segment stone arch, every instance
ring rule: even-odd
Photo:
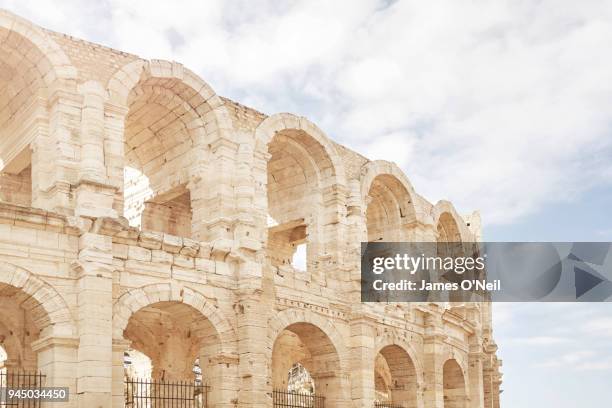
[[[468,385],[467,378],[467,373],[464,367],[462,367],[459,361],[453,358],[449,358],[442,363],[443,388],[444,408],[466,408],[467,406]]]
[[[387,334],[382,336],[377,337],[374,350],[377,361],[382,360],[385,367],[389,378],[389,400],[395,404],[401,404],[407,408],[416,408],[422,406],[423,394],[423,367],[414,348],[407,342],[392,335]]]
[[[423,375],[424,370],[422,362],[419,357],[419,354],[413,346],[409,342],[394,335],[387,333],[382,336],[377,336],[374,350],[377,354],[383,348],[387,346],[397,346],[403,349],[403,351],[407,353],[415,366],[417,373],[417,381],[420,387],[422,385],[424,380]]]
[[[320,144],[328,157],[332,164],[332,173],[335,184],[346,186],[346,180],[344,168],[341,159],[335,147],[329,138],[325,135],[323,131],[305,117],[301,117],[288,113],[278,113],[268,117],[259,124],[255,131],[256,150],[260,152],[266,152],[269,144],[277,133],[287,130],[297,130],[302,131],[307,134],[310,138]]]
[[[279,313],[274,319],[270,319],[269,324],[267,349],[270,363],[269,374],[273,381],[277,378],[275,371],[280,370],[282,376],[288,367],[297,362],[304,365],[312,377],[315,383],[315,390],[318,394],[323,395],[332,406],[345,406],[350,398],[348,383],[348,356],[346,347],[340,334],[331,321],[324,317],[307,310],[288,309]],[[275,353],[275,348],[284,346],[280,342],[285,336],[289,336],[293,339],[289,341],[293,350],[305,350],[306,360],[299,360],[299,356],[291,356]],[[274,387],[278,384],[270,384]]]
[[[131,316],[146,306],[161,302],[174,302],[186,304],[198,311],[211,322],[219,337],[222,353],[237,354],[237,339],[234,329],[218,308],[206,299],[204,295],[195,290],[188,287],[166,283],[153,284],[130,290],[119,297],[113,305],[113,339],[121,339]]]
[[[289,264],[299,245],[306,245],[306,257],[309,272],[318,264],[318,259],[325,254],[335,256],[339,253],[336,248],[339,238],[339,221],[346,210],[344,203],[346,191],[346,181],[343,163],[334,145],[321,130],[305,118],[286,113],[280,113],[269,117],[259,124],[255,131],[255,151],[253,151],[253,178],[256,182],[254,207],[262,209],[256,216],[256,223],[265,228],[267,216],[275,220],[280,224],[269,229],[267,236],[262,236],[262,241],[267,242],[268,256],[274,266]]]
[[[267,351],[271,352],[274,342],[282,330],[291,325],[297,323],[307,323],[319,328],[331,341],[339,354],[341,367],[343,371],[348,370],[348,350],[346,347],[341,334],[329,319],[313,312],[309,310],[291,309],[286,309],[277,314],[274,318],[269,320],[269,326],[267,340]]]
[[[12,189],[0,189],[0,200],[26,206],[36,202],[35,188],[48,181],[50,174],[56,174],[58,170],[52,170],[54,150],[47,148],[54,145],[53,141],[35,142],[45,139],[54,139],[53,129],[45,129],[50,125],[48,116],[54,112],[48,110],[49,96],[56,89],[74,90],[76,86],[77,71],[63,50],[45,31],[26,20],[5,10],[0,10],[0,171],[0,183],[13,185]],[[34,121],[38,121],[41,126],[30,126]]]
[[[41,336],[71,337],[76,335],[76,329],[72,315],[64,299],[59,292],[50,285],[24,268],[8,263],[0,263],[0,287],[4,285],[18,289],[22,307],[31,314],[35,324],[41,332]]]
[[[209,217],[203,205],[203,192],[198,190],[197,186],[205,187],[212,156],[211,143],[222,137],[231,137],[231,119],[223,100],[197,75],[178,63],[159,60],[137,60],[122,67],[109,79],[107,86],[110,102],[124,109],[122,116],[123,132],[119,136],[124,146],[125,166],[135,168],[141,174],[125,184],[120,174],[116,183],[126,189],[124,212],[137,207],[136,214],[128,214],[132,219],[142,217],[143,228],[192,238],[192,225],[203,223]]]
[[[48,68],[52,70],[53,75],[43,75],[46,84],[50,86],[54,83],[55,79],[76,80],[77,72],[75,68],[61,47],[46,34],[41,28],[26,20],[4,9],[0,9],[0,31],[14,32],[26,39],[38,49],[45,57],[49,64]],[[1,39],[3,34],[0,34]]]
[[[113,305],[113,330],[115,378],[123,377],[123,354],[131,344],[137,350],[147,355],[152,361],[152,373],[156,380],[173,381],[193,381],[196,358],[204,380],[210,387],[210,392],[207,396],[208,402],[212,406],[227,404],[236,397],[237,387],[235,383],[238,373],[238,358],[236,333],[230,322],[217,307],[202,294],[194,289],[172,283],[158,283],[132,289],[120,296]],[[113,396],[119,404],[123,397],[123,389],[120,381],[114,381]]]
[[[400,241],[410,239],[407,228],[418,220],[415,202],[416,194],[413,187],[407,177],[395,163],[378,160],[369,162],[362,167],[361,176],[361,203],[365,217],[365,228],[368,241]]]
[[[446,242],[469,242],[473,241],[473,237],[462,217],[457,212],[453,205],[447,201],[443,200],[436,203],[432,210],[432,217],[436,228],[441,227],[448,229],[446,233],[447,238]],[[440,238],[439,233],[438,236]]]
[[[462,217],[458,214],[453,205],[447,201],[440,201],[432,208],[432,217],[434,221],[434,225],[437,245],[437,255],[441,257],[452,257],[477,256],[479,249],[473,234],[470,231]],[[452,302],[460,302],[468,300],[469,292],[461,291],[450,291],[448,294],[448,300]],[[476,270],[472,270],[460,275],[450,275],[457,279],[474,279],[481,278]]]
[[[141,80],[149,78],[157,78],[161,80],[167,80],[176,79],[183,83],[194,91],[193,96],[199,96],[189,102],[195,110],[200,105],[193,107],[194,102],[207,103],[198,112],[201,116],[211,111],[210,116],[217,122],[211,125],[214,129],[230,129],[232,125],[230,114],[224,106],[224,102],[214,91],[210,85],[193,72],[179,63],[160,60],[138,60],[127,64],[118,69],[108,81],[107,86],[110,101],[118,106],[128,106],[128,98],[132,90]]]

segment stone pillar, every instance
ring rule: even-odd
[[[470,352],[468,358],[468,369],[469,381],[467,393],[469,396],[469,408],[479,408],[484,407],[483,369],[483,355],[480,349],[480,344],[474,344],[470,346]]]
[[[75,215],[116,217],[117,213],[113,208],[113,204],[116,188],[108,184],[108,179],[105,164],[105,120],[104,103],[106,92],[100,83],[93,81],[89,81],[78,87],[83,96],[83,102],[81,118],[81,161],[78,174],[79,179],[76,191],[76,204]]]
[[[124,138],[125,119],[128,113],[127,107],[117,105],[107,102],[104,107],[105,109],[104,116],[105,120],[104,124],[105,128],[104,151],[105,155],[104,159],[108,185],[114,187],[115,193],[113,204],[113,208],[117,214],[123,215],[124,209],[124,173],[125,165]]]
[[[77,368],[78,375],[77,388],[80,408],[111,408],[112,371],[113,367],[112,342],[112,238],[108,236],[85,231],[81,236],[79,242],[79,258],[77,270],[77,317],[80,339]]]
[[[213,242],[219,240],[233,239],[233,221],[235,210],[235,193],[233,185],[233,179],[235,171],[235,160],[237,145],[227,135],[210,142],[209,163],[202,163],[194,170],[199,174],[192,174],[193,179],[190,184],[192,212],[192,229],[193,239]]]
[[[485,363],[482,374],[483,380],[483,408],[493,408],[493,383],[492,370],[489,363]]]
[[[81,165],[79,171],[79,177],[87,179],[94,182],[103,183],[106,179],[106,175],[104,151],[104,96],[106,92],[100,83],[93,81],[89,81],[79,86],[79,90],[83,96],[83,104],[81,118]]]
[[[320,371],[322,372],[313,371],[312,376],[317,392],[325,396],[325,406],[332,408],[350,408],[352,405],[352,401],[348,399],[348,389],[350,386],[350,382],[348,377],[348,373],[343,372],[337,373],[327,371],[327,372]]]
[[[238,377],[238,356],[221,353],[210,354],[211,350],[207,350],[205,346],[201,351],[200,356],[200,360],[203,376],[203,382],[209,387],[206,397],[206,407],[215,408],[235,408],[238,400],[237,396],[239,384]]]
[[[488,341],[484,346],[483,360],[481,377],[483,382],[483,408],[499,408],[499,393],[501,382],[499,370],[500,361],[498,361],[495,353],[497,350],[497,344]]]
[[[424,397],[424,406],[428,408],[444,408],[443,371],[443,361],[441,361],[444,344],[445,335],[441,330],[442,325],[441,316],[437,313],[432,313],[425,316],[424,355],[423,361],[424,373],[424,384],[425,388]]]
[[[38,369],[42,374],[46,376],[45,383],[45,387],[68,387],[69,393],[69,401],[60,403],[47,402],[42,405],[46,408],[52,408],[61,404],[62,407],[69,408],[77,407],[76,363],[79,340],[75,338],[51,337],[46,337],[32,343],[31,348],[38,354]]]
[[[500,408],[500,388],[502,381],[499,373],[496,369],[496,371],[492,386],[492,396],[493,408]]]
[[[258,161],[253,159],[254,152],[251,143],[252,135],[247,133],[241,137],[247,141],[247,143],[238,144],[238,152],[236,156],[235,167],[234,186],[236,205],[236,211],[234,229],[234,240],[238,242],[238,247],[244,250],[254,252],[261,251],[264,240],[262,233],[266,232],[267,220],[264,207],[256,203],[256,186],[258,183],[255,179],[262,170],[253,168]],[[263,171],[265,173],[265,167]]]
[[[113,339],[112,346],[112,408],[120,408],[124,407],[125,401],[125,396],[124,381],[125,377],[124,358],[124,354],[131,345],[130,341],[122,339]]]
[[[355,315],[351,318],[350,325],[350,364],[351,396],[354,407],[372,407],[375,399],[375,385],[374,381],[375,373],[375,344],[376,332],[374,324],[376,323],[361,313]]]
[[[79,140],[73,136],[80,134],[81,96],[75,93],[57,90],[49,97],[48,122],[48,127],[40,130],[32,144],[32,207],[64,213],[71,213],[74,204],[71,195],[70,186],[76,184],[76,175],[73,170],[78,167]]]
[[[243,408],[267,408],[272,406],[271,394],[272,390],[271,375],[272,350],[268,348],[268,311],[273,305],[266,304],[260,289],[253,288],[241,290],[236,308],[237,317],[239,364],[238,372],[240,384],[240,389],[238,397],[238,407]]]
[[[347,240],[351,240],[349,233],[349,226],[346,220],[347,214],[347,197],[349,193],[348,188],[340,185],[332,185],[324,188],[322,192],[323,198],[323,205],[322,210],[318,216],[317,225],[320,229],[319,236],[321,240],[319,251],[319,255],[323,257],[322,280],[324,281],[332,268],[336,265],[343,265],[347,257],[345,249]],[[344,274],[343,271],[335,271],[331,277],[341,281],[350,281],[350,274]]]

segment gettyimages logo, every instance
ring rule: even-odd
[[[612,300],[612,254],[610,243],[430,243],[377,243],[362,243],[361,273],[362,277],[362,302],[448,301],[467,302],[500,301],[579,301],[595,302]]]

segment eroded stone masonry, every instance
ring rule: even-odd
[[[178,62],[149,60],[43,29],[6,11],[0,12],[0,354],[4,370],[41,370],[47,386],[69,386],[71,402],[48,404],[53,407],[106,408],[132,406],[125,380],[137,374],[159,380],[205,383],[208,407],[273,407],[273,390],[313,392],[325,398],[325,407],[373,407],[375,403],[412,408],[498,408],[501,375],[492,334],[490,304],[361,304],[359,294],[359,242],[409,240],[472,243],[480,238],[479,214],[460,216],[448,201],[431,204],[415,192],[409,180],[394,163],[370,160],[332,141],[310,120],[283,112],[269,116],[217,95],[205,81]]]

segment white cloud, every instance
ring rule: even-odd
[[[580,2],[543,0],[539,2],[487,1],[460,2],[439,0],[430,2],[326,1],[187,1],[177,7],[175,2],[118,1],[90,2],[90,7],[76,3],[0,1],[0,4],[43,24],[148,57],[178,60],[202,75],[219,92],[270,113],[289,110],[308,115],[330,135],[374,158],[397,160],[420,192],[433,201],[444,197],[453,201],[462,212],[480,207],[486,224],[508,223],[555,202],[576,199],[590,187],[612,184],[612,55],[607,51],[612,40],[612,3],[602,0]]]
[[[573,340],[566,338],[562,337],[550,336],[534,336],[532,337],[526,337],[512,338],[507,340],[507,343],[513,343],[518,345],[535,346],[547,346],[563,344],[569,343]]]
[[[556,356],[546,361],[547,362],[535,364],[535,367],[542,368],[563,368],[564,370],[577,371],[589,371],[612,370],[612,358],[606,356],[602,356],[592,351],[577,351],[557,356]]]
[[[612,358],[605,359],[595,359],[590,361],[582,362],[577,364],[576,369],[580,371],[596,371],[603,370],[607,371],[612,370]]]
[[[583,324],[582,329],[584,333],[590,336],[594,336],[606,338],[612,338],[612,317],[596,317],[598,318],[593,318]]]
[[[595,352],[585,350],[583,351],[575,351],[560,355],[556,355],[552,358],[542,363],[536,363],[534,367],[545,368],[552,368],[563,367],[564,369],[568,369],[573,367],[576,368],[578,364],[582,364],[595,356]]]

